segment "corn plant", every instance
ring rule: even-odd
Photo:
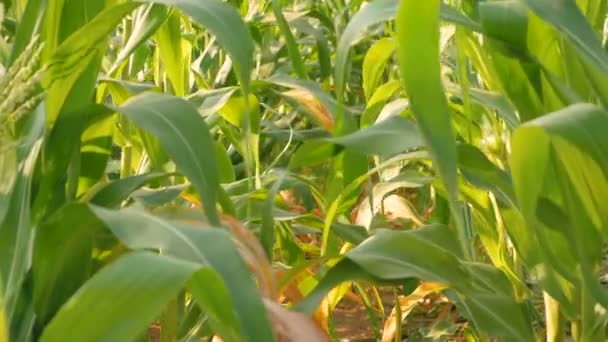
[[[0,9],[0,341],[194,340],[253,341],[326,341],[340,338],[335,319],[340,303],[354,297],[367,313],[373,338],[384,341],[417,340],[408,328],[417,307],[433,296],[448,305],[421,338],[492,341],[601,341],[606,335],[608,294],[603,284],[608,192],[608,111],[608,75],[607,28],[608,0],[375,0],[371,1],[245,0],[88,0],[3,0]],[[380,293],[389,289],[394,297],[390,314],[385,315]]]

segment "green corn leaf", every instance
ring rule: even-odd
[[[32,0],[27,2],[26,6],[24,11],[14,39],[14,43],[8,60],[7,67],[12,65],[13,62],[17,59],[30,43],[32,38],[38,33],[39,27],[38,23],[41,17],[42,18],[48,2],[41,0]]]
[[[608,108],[608,81],[606,77],[605,77],[587,62],[581,60],[584,72],[584,75],[580,75],[580,79],[583,79],[585,75],[591,86],[604,108]],[[573,102],[568,104],[574,104]]]
[[[501,42],[505,43],[505,51],[515,53],[525,54],[527,50],[528,10],[519,0],[502,0],[500,1],[484,2],[479,4],[479,9],[483,33]],[[509,27],[509,30],[505,30],[504,27]]]
[[[56,190],[59,183],[66,183],[65,175],[75,155],[79,154],[81,137],[85,131],[87,124],[92,123],[101,118],[108,117],[109,113],[109,109],[104,106],[92,104],[88,106],[72,112],[63,112],[57,119],[50,133],[45,142],[45,154],[43,155],[45,176],[41,181],[40,190],[35,202],[35,214],[40,217],[44,216],[62,203],[61,198],[66,196],[65,192],[58,193]],[[103,164],[98,164],[103,174],[105,167],[105,160],[102,160]],[[93,166],[90,164],[85,164],[85,166]],[[97,144],[103,142],[98,140]],[[95,170],[98,174],[100,170]],[[91,121],[87,122],[90,117]]]
[[[214,286],[226,287],[226,291],[230,294],[230,299],[223,299],[227,305],[233,306],[240,332],[247,341],[265,341],[271,339],[272,333],[258,290],[246,267],[225,231],[211,228],[206,229],[201,227],[166,221],[136,209],[128,209],[120,211],[112,211],[98,207],[92,207],[93,211],[120,240],[131,249],[159,249],[172,256],[201,265],[214,268],[223,281],[224,285],[215,284]],[[217,322],[229,326],[234,319],[225,317]]]
[[[106,170],[106,166],[111,157],[112,149],[112,139],[116,125],[116,115],[108,108],[104,106],[98,106],[94,112],[90,114],[87,127],[81,135],[80,158],[80,173],[78,181],[78,185],[77,198],[85,193],[99,181],[105,174]]]
[[[456,146],[451,124],[450,114],[440,78],[439,47],[438,43],[439,39],[439,1],[427,1],[423,3],[414,1],[405,1],[401,3],[397,20],[397,32],[399,61],[402,80],[408,94],[412,108],[423,136],[433,157],[434,162],[452,198],[457,197],[456,172]]]
[[[517,108],[521,123],[540,116],[545,113],[542,99],[536,89],[531,75],[527,73],[528,68],[535,68],[536,66],[504,55],[504,54],[497,49],[492,49],[488,51],[489,57],[494,65],[497,76],[496,79],[500,81],[504,91],[513,104]]]
[[[198,113],[192,104],[179,98],[160,94],[147,93],[132,98],[117,110],[132,120],[140,127],[156,137],[162,146],[169,154],[175,162],[180,172],[189,178],[200,196],[207,216],[212,224],[218,226],[219,220],[216,208],[217,192],[219,185],[217,171],[214,165],[215,161],[215,149],[207,125],[204,120]]]
[[[531,326],[531,322],[525,311],[526,307],[518,303],[512,297],[495,293],[490,293],[486,294],[474,294],[463,300],[466,309],[478,329],[493,337],[506,341],[536,341]],[[500,307],[500,311],[495,309]]]
[[[520,125],[520,120],[515,109],[507,97],[498,93],[488,91],[476,88],[470,88],[469,93],[472,102],[485,106],[496,111],[509,127],[513,129]],[[447,90],[461,97],[463,92],[460,87],[454,84],[447,83],[445,86]]]
[[[344,147],[350,150],[369,155],[391,156],[403,152],[422,147],[424,145],[421,137],[415,125],[412,121],[400,116],[392,116],[370,127],[353,133],[338,137],[325,139],[325,141],[331,142]]]
[[[32,114],[28,121],[27,129],[27,135],[23,137],[17,146],[16,155],[18,163],[18,174],[12,190],[7,213],[0,225],[0,260],[1,288],[3,292],[3,299],[5,314],[7,318],[7,322],[11,322],[17,309],[17,300],[21,293],[23,282],[30,266],[31,250],[31,245],[30,241],[33,235],[31,213],[32,184],[34,177],[34,170],[41,148],[44,125],[44,112],[41,104]]]
[[[395,40],[391,38],[384,38],[377,41],[368,51],[365,56],[363,63],[363,88],[367,99],[369,100],[372,96],[384,72],[386,65],[396,48]]]
[[[299,51],[298,46],[288,23],[282,13],[282,8],[277,0],[271,0],[272,9],[281,32],[285,38],[288,52],[289,56],[291,60],[292,66],[296,74],[300,79],[304,80],[308,79],[308,75],[301,55]]]
[[[189,187],[185,184],[183,185],[171,186],[163,188],[156,190],[145,189],[141,189],[133,193],[132,198],[137,202],[141,204],[145,207],[154,207],[169,204],[177,199],[180,194]]]
[[[236,96],[229,99],[219,111],[220,115],[227,121],[240,128],[244,132],[241,145],[243,149],[245,164],[249,173],[249,177],[256,177],[256,183],[259,183],[258,178],[260,170],[259,142],[260,136],[259,132],[260,128],[260,106],[256,96],[250,94],[245,97]]]
[[[118,69],[119,65],[134,52],[137,48],[151,37],[166,20],[170,12],[163,5],[150,4],[135,11],[133,18],[132,30],[128,40],[118,54],[108,74],[111,75],[114,71]]]
[[[459,162],[459,168],[464,177],[470,182],[478,188],[489,190],[502,202],[516,208],[516,200],[510,175],[496,166],[478,149],[471,145],[463,144],[458,146]]]
[[[374,123],[385,106],[388,100],[392,97],[402,88],[399,80],[392,80],[376,88],[372,96],[368,101],[365,109],[361,115],[360,124],[360,128],[365,128],[370,126]]]
[[[525,2],[534,13],[561,32],[577,48],[580,53],[600,71],[605,75],[608,74],[608,54],[603,47],[600,40],[574,0],[525,0]]]
[[[195,0],[149,0],[152,2],[177,7],[192,18],[216,37],[218,44],[223,47],[230,56],[236,67],[237,73],[242,85],[246,92],[248,91],[250,75],[253,64],[253,57],[254,47],[252,38],[248,29],[243,22],[238,13],[234,8],[219,0],[208,0],[203,2]]]
[[[176,96],[185,96],[187,83],[185,79],[189,65],[184,65],[183,58],[181,27],[181,15],[177,12],[172,12],[164,23],[158,30],[156,34],[157,49],[165,71],[171,81],[172,88]]]
[[[444,226],[430,226],[424,229],[418,229],[411,233],[384,231],[378,233],[364,244],[348,253],[348,258],[378,278],[383,279],[401,279],[413,277],[448,284],[456,288],[466,288],[470,283],[471,279],[466,269],[455,256],[463,254],[455,242],[455,235]]]
[[[349,259],[347,258],[341,260],[333,266],[321,280],[313,290],[305,299],[297,304],[296,309],[297,310],[311,315],[331,290],[336,287],[345,282],[353,280],[373,282],[379,284],[391,285],[391,281],[376,278],[361,267]],[[394,282],[392,285],[398,284],[398,282]]]
[[[499,337],[505,340],[534,341],[534,337],[529,320],[521,305],[514,300],[511,286],[502,273],[489,265],[489,270],[479,266],[462,262],[460,258],[462,251],[455,241],[458,237],[446,227],[441,225],[433,225],[406,232],[398,232],[382,230],[346,254],[346,259],[341,261],[328,272],[309,296],[297,306],[298,310],[309,312],[314,309],[331,289],[344,282],[354,280],[365,280],[378,284],[396,282],[401,282],[412,277],[444,283],[459,293],[455,299],[463,302],[467,309],[469,317],[477,324],[477,328],[493,337]],[[502,304],[500,312],[494,309],[496,304]]]
[[[101,53],[104,51],[108,36],[116,27],[123,17],[137,8],[140,4],[131,2],[127,2],[112,6],[104,10],[73,33],[59,45],[48,62],[48,69],[45,75],[45,83],[50,87],[47,106],[47,120],[50,124],[54,123],[61,112],[71,113],[80,109],[90,102],[101,61]]]
[[[96,53],[101,46],[105,47],[107,37],[116,27],[122,18],[141,5],[133,2],[127,2],[114,5],[107,8],[102,11],[89,21],[85,23],[66,38],[53,52],[52,56],[49,61],[49,67],[47,77],[49,82],[69,76],[82,70],[83,65],[88,64],[92,55]]]
[[[577,55],[561,50],[567,44],[555,29],[543,21],[535,15],[530,15],[528,25],[528,44],[530,53],[534,56],[543,67],[546,73],[551,73],[562,79],[566,79],[570,80],[569,85],[583,98],[588,98],[589,88],[587,85],[581,87],[582,84],[580,76],[582,71],[579,65],[575,65],[572,57]],[[548,112],[560,109],[564,104],[548,78],[548,76],[543,75],[540,81],[542,85],[542,89],[545,106],[545,110]],[[566,77],[566,72],[571,75]],[[570,65],[565,68],[564,65]]]
[[[93,217],[85,206],[77,204],[63,207],[41,225],[35,239],[33,259],[34,303],[36,314],[37,325],[41,327],[46,325],[60,308],[81,286],[91,275],[93,268],[93,264],[90,257],[93,252],[94,237],[102,227],[102,223]]]
[[[215,141],[214,143],[217,169],[220,184],[231,183],[236,181],[235,171],[226,148],[219,142]]]
[[[110,8],[113,4],[107,4],[102,0],[94,0],[85,2],[74,0],[54,0],[48,2],[45,18],[42,29],[42,33],[46,44],[45,47],[45,58],[50,58],[56,50],[69,36],[92,20],[109,5]]]
[[[4,136],[0,136],[0,143],[3,147],[0,150],[0,165],[3,165],[0,169],[0,222],[2,222],[7,213],[10,202],[11,194],[13,187],[17,177],[18,165],[16,149],[16,143],[13,139]]]
[[[314,27],[305,20],[295,20],[288,23],[293,27],[296,29],[296,30],[314,37],[317,45],[317,55],[319,62],[320,73],[322,80],[327,79],[331,74],[331,63],[329,43],[326,36],[325,32],[320,28]]]
[[[100,271],[77,292],[58,313],[44,331],[40,340],[46,342],[72,340],[87,341],[97,340],[118,341],[133,340],[157,316],[168,301],[174,297],[198,268],[197,264],[165,256],[160,256],[145,252],[128,254]]]
[[[440,77],[439,26],[439,19],[440,1],[435,0],[422,2],[411,0],[401,2],[396,21],[400,74],[408,96],[425,144],[429,150],[435,167],[447,190],[451,208],[455,216],[460,241],[464,247],[467,243],[466,232],[456,204],[458,196],[457,171],[457,155],[455,139],[452,126],[450,113]],[[468,248],[464,248],[466,254],[470,253]]]
[[[608,63],[605,0],[426,0],[256,1],[234,0],[0,0],[8,11],[0,14],[0,81],[18,101],[9,96],[4,103],[22,102],[32,85],[41,88],[28,103],[44,103],[8,129],[11,137],[0,137],[0,341],[137,340],[148,338],[151,323],[161,322],[161,340],[195,340],[215,334],[227,341],[268,341],[283,331],[293,339],[316,339],[306,323],[265,297],[275,285],[269,277],[276,274],[279,287],[296,285],[305,297],[300,303],[286,300],[300,311],[313,314],[331,291],[338,300],[353,281],[402,288],[407,295],[420,280],[445,284],[442,294],[466,321],[456,334],[475,340],[526,341],[569,338],[569,329],[553,329],[548,304],[558,304],[555,317],[565,324],[573,323],[573,339],[604,340],[608,303],[604,271],[605,243],[608,236],[608,141],[604,131],[608,124]],[[385,220],[377,207],[412,221],[417,229],[379,229]],[[230,215],[249,227],[261,240],[244,242],[235,231],[221,228]],[[389,194],[407,205],[398,214],[380,205]],[[375,333],[379,335],[373,305],[361,291]],[[249,249],[269,258],[272,266],[253,262]],[[26,48],[43,54],[15,60]],[[302,238],[302,234],[319,234],[320,245]],[[250,268],[264,271],[268,277],[253,277]],[[316,275],[301,274],[310,267],[320,267]],[[292,270],[272,274],[282,263]],[[544,311],[536,295],[546,294]],[[443,322],[429,328],[433,335]]]
[[[227,87],[225,88],[209,90],[201,90],[189,96],[188,99],[191,102],[196,105],[203,116],[208,116],[213,114],[220,110],[223,106],[224,107],[238,89],[237,87]]]
[[[608,185],[606,176],[608,172],[608,157],[604,151],[608,143],[601,129],[608,123],[608,113],[598,107],[588,104],[577,104],[532,121],[516,131],[513,140],[513,151],[511,162],[516,194],[529,228],[534,230],[544,240],[540,251],[545,257],[545,262],[553,267],[556,272],[580,286],[577,282],[582,282],[595,301],[606,305],[608,297],[605,291],[599,284],[594,270],[601,260],[601,243],[597,243],[608,231],[606,225],[600,218],[607,214],[605,206],[599,204],[608,199]],[[537,170],[532,178],[528,171],[532,166]],[[571,267],[580,267],[582,279]],[[551,260],[551,257],[559,255],[559,261]],[[531,252],[522,249],[522,254]],[[542,180],[535,184],[534,180]],[[563,253],[565,247],[568,253]]]
[[[289,162],[289,169],[294,170],[301,167],[308,166],[308,167],[320,164],[326,162],[331,159],[335,152],[333,144],[325,142],[321,140],[307,140],[300,146],[292,156]]]
[[[283,171],[279,171],[276,180],[269,189],[265,202],[262,215],[262,223],[260,237],[261,242],[268,258],[272,259],[273,248],[275,243],[275,226],[274,213],[276,196],[283,185],[287,176],[287,172]]]
[[[396,17],[399,0],[377,0],[369,3],[364,7],[349,21],[348,25],[343,32],[337,48],[335,66],[335,74],[336,90],[339,100],[343,95],[345,83],[346,69],[350,47],[358,42],[364,36],[366,29],[373,25],[394,19]],[[441,17],[447,21],[463,25],[475,30],[479,30],[478,24],[468,18],[454,9],[441,3]]]
[[[158,173],[149,173],[147,174],[132,176],[111,182],[98,189],[90,200],[90,203],[109,208],[118,208],[122,202],[130,197],[131,194],[138,189],[148,183],[168,176],[168,174]]]
[[[257,134],[259,133],[260,117],[259,103],[257,97],[250,94],[247,98],[238,96],[234,96],[227,100],[223,106],[218,110],[220,115],[227,121],[236,126],[242,128],[247,126],[245,113],[249,112],[250,125],[252,132]]]

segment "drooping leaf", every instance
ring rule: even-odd
[[[44,331],[40,340],[46,342],[72,340],[86,341],[99,340],[132,340],[157,316],[168,301],[181,289],[192,274],[199,268],[197,264],[169,257],[156,255],[146,252],[128,254],[100,271],[75,293],[56,315]]]
[[[116,235],[118,239],[131,249],[142,250],[161,250],[166,254],[204,266],[211,267],[223,281],[226,290],[230,295],[229,299],[223,299],[226,304],[230,303],[240,327],[238,330],[247,340],[254,341],[271,339],[272,333],[268,319],[265,314],[259,291],[226,231],[215,228],[205,228],[184,223],[171,222],[135,209],[127,209],[119,211],[113,211],[98,207],[90,206],[94,213]],[[231,319],[226,320],[218,320],[218,324],[230,326]],[[210,284],[209,286],[221,286],[218,284]]]
[[[494,293],[486,294],[474,294],[463,300],[472,319],[480,330],[493,337],[499,338],[500,340],[535,341],[535,337],[531,327],[531,322],[526,314],[524,306],[514,301],[513,297],[498,295]],[[499,307],[500,311],[495,309]]]
[[[520,124],[520,120],[518,117],[515,109],[506,96],[499,94],[475,88],[470,88],[469,90],[471,101],[490,108],[497,111],[497,112],[510,128],[514,129]],[[455,85],[447,83],[449,84],[445,84],[447,90],[457,95],[462,95],[462,89]]]
[[[239,88],[233,87],[227,87],[225,88],[209,90],[201,90],[189,96],[188,99],[191,102],[196,105],[203,116],[207,116],[211,115],[215,113],[223,107],[231,99],[233,95]]]
[[[45,59],[52,56],[58,46],[62,44],[68,37],[92,20],[101,12],[106,8],[106,2],[102,0],[95,0],[84,2],[73,0],[60,0],[58,1],[50,1],[48,4],[45,19],[42,25],[41,32],[47,45],[45,45]],[[115,5],[110,3],[108,7]]]
[[[369,281],[377,283],[381,283],[383,279],[377,279],[371,274],[367,272],[361,267],[349,259],[348,258],[344,258],[334,265],[306,298],[295,306],[296,310],[308,314],[312,314],[331,290],[342,283],[350,280]],[[390,281],[385,281],[384,284],[390,284]]]
[[[335,99],[321,88],[318,84],[311,81],[297,79],[282,75],[274,75],[265,81],[281,86],[290,88],[294,90],[284,93],[287,97],[293,99],[305,107],[319,125],[332,133],[336,120],[335,115],[338,105]]]
[[[378,284],[403,281],[412,277],[440,283],[456,291],[457,299],[464,302],[468,311],[464,314],[477,323],[477,328],[493,337],[500,337],[506,340],[534,341],[534,336],[530,325],[531,321],[520,304],[516,302],[509,283],[499,271],[489,266],[491,270],[481,269],[476,265],[471,265],[462,261],[457,255],[463,255],[456,241],[456,235],[445,226],[434,225],[407,232],[381,231],[347,253],[345,258],[331,269],[307,298],[297,306],[300,311],[311,312],[328,292],[341,283],[350,280],[366,280]],[[502,303],[500,312],[494,309],[498,303]],[[483,278],[474,275],[483,271]],[[489,280],[490,288],[486,287]]]
[[[418,229],[409,233],[386,231],[379,232],[357,248],[348,253],[348,258],[378,278],[383,279],[402,279],[412,277],[448,284],[456,288],[467,288],[471,277],[464,266],[460,262],[456,256],[462,253],[454,242],[456,236],[445,227],[439,226],[430,226],[423,229]]]
[[[216,209],[217,189],[219,185],[215,164],[215,149],[206,123],[196,110],[193,105],[179,98],[167,95],[148,93],[132,98],[122,106],[118,110],[134,121],[137,125],[155,136],[163,147],[170,155],[177,165],[179,171],[189,178],[200,196],[207,216],[212,224],[219,225],[219,220]]]

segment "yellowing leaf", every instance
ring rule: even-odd
[[[0,342],[9,342],[8,335],[8,328],[6,323],[2,300],[0,299]]]
[[[398,320],[396,308],[393,309],[385,322],[382,337],[382,342],[389,342],[394,340],[398,324],[402,324],[402,320],[427,296],[432,293],[443,291],[446,287],[444,284],[437,283],[426,282],[419,285],[417,289],[412,294],[405,296],[399,296],[398,300],[402,317]]]
[[[220,114],[225,120],[238,127],[243,128],[246,110],[247,107],[245,102],[245,98],[241,96],[234,96],[229,99],[219,111]],[[252,131],[255,133],[259,131],[259,102],[256,96],[249,94],[248,99],[249,110],[251,118]]]
[[[313,118],[317,124],[326,130],[332,132],[334,128],[334,121],[332,116],[326,107],[325,107],[309,92],[305,90],[299,89],[295,89],[284,92],[283,95],[293,99],[306,108],[308,112]]]

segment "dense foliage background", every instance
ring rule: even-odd
[[[226,341],[323,341],[352,336],[356,329],[376,340],[557,341],[603,341],[606,335],[608,290],[603,284],[605,244],[608,233],[608,0],[348,0],[326,1],[296,0],[0,0],[0,341],[189,341],[214,338]],[[341,309],[348,302],[365,314],[345,326]]]

